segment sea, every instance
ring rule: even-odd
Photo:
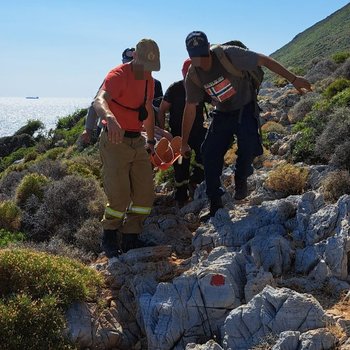
[[[0,137],[7,136],[11,136],[19,129],[26,124],[28,120],[40,120],[44,124],[46,131],[56,127],[56,124],[59,118],[69,115],[79,109],[88,107],[92,103],[92,98],[72,98],[50,97],[29,98],[23,97],[0,97]]]

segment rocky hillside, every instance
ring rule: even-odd
[[[290,42],[275,52],[270,55],[288,67],[301,68],[305,71],[306,68],[309,68],[313,59],[327,58],[337,52],[346,51],[350,51],[350,3],[341,9],[299,34]]]
[[[141,236],[142,241],[156,245],[132,250],[120,256],[119,260],[110,265],[100,248],[101,226],[99,220],[103,214],[105,199],[101,184],[100,162],[96,144],[84,148],[76,141],[83,127],[84,110],[60,121],[57,128],[46,135],[37,132],[41,125],[32,122],[17,135],[1,140],[0,181],[0,340],[3,349],[52,349],[185,350],[272,349],[277,350],[350,349],[350,140],[350,58],[341,61],[319,60],[305,75],[313,82],[314,91],[301,97],[291,84],[279,89],[266,82],[260,90],[259,103],[261,107],[262,138],[265,149],[264,154],[254,161],[255,172],[249,179],[249,195],[245,201],[234,201],[234,179],[235,145],[227,152],[222,180],[226,193],[223,198],[225,207],[206,223],[200,222],[199,217],[208,207],[204,182],[196,189],[192,200],[179,209],[172,197],[171,173],[156,173],[156,201]]]

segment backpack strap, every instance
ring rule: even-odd
[[[220,45],[215,45],[211,47],[211,51],[215,54],[226,71],[239,78],[244,78],[244,73],[233,65],[233,63],[228,59],[222,46]]]
[[[196,70],[194,66],[192,65],[191,64],[188,70],[188,73],[187,73],[190,78],[194,84],[201,88],[203,88],[203,84],[201,82],[199,78]]]
[[[219,60],[219,61],[226,71],[239,78],[244,78],[245,76],[243,72],[234,66],[231,62],[227,57],[222,46],[220,45],[215,45],[210,48],[210,49],[216,56]],[[203,86],[199,78],[195,68],[194,66],[190,65],[188,72],[188,74],[194,84],[202,88]]]

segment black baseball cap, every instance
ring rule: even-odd
[[[190,57],[208,57],[209,55],[209,43],[207,37],[205,33],[201,31],[194,31],[187,35],[185,42],[186,44],[186,48]]]
[[[131,61],[132,59],[133,61],[133,53],[135,50],[135,48],[128,48],[124,50],[122,54],[122,63],[127,63]]]

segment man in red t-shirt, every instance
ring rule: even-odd
[[[103,182],[108,201],[102,221],[104,231],[102,242],[102,246],[108,258],[115,258],[122,252],[142,246],[138,236],[142,231],[144,220],[150,213],[154,198],[153,177],[151,164],[145,145],[145,138],[141,136],[141,130],[144,125],[147,135],[147,147],[152,153],[155,144],[154,135],[154,114],[152,106],[152,101],[154,94],[154,80],[151,75],[151,71],[160,71],[160,60],[159,49],[156,43],[150,39],[142,39],[137,45],[134,54],[134,58],[130,63],[122,64],[111,70],[108,74],[95,100],[93,105],[98,115],[107,122],[101,135],[100,146],[100,152],[103,165]],[[117,236],[118,230],[121,234],[122,239],[120,244]]]

